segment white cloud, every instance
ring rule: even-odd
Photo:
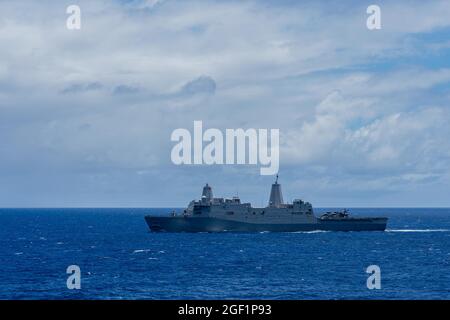
[[[444,181],[448,178],[449,147],[448,142],[448,89],[437,95],[432,90],[450,82],[450,70],[445,67],[414,66],[415,59],[424,53],[437,55],[448,47],[425,38],[450,26],[448,1],[412,2],[408,5],[381,2],[383,29],[379,32],[369,32],[365,26],[365,6],[357,3],[328,6],[314,2],[289,5],[254,1],[231,2],[209,1],[131,1],[127,5],[109,1],[80,1],[83,22],[81,31],[68,31],[65,27],[65,4],[51,1],[2,1],[0,5],[0,78],[0,128],[1,172],[21,171],[29,165],[23,158],[34,159],[30,170],[46,172],[49,164],[64,173],[77,172],[101,174],[106,170],[134,172],[141,177],[164,175],[175,185],[176,180],[185,181],[192,178],[192,171],[173,169],[169,160],[171,130],[182,127],[191,128],[193,120],[204,120],[205,126],[223,128],[249,127],[281,128],[282,172],[307,171],[306,182],[326,193],[338,177],[342,185],[371,189],[381,189],[392,183],[399,187],[429,181],[429,177]],[[216,175],[225,181],[229,174],[239,178],[240,169],[221,172]],[[25,178],[19,174],[10,181],[19,185]],[[413,62],[403,66],[397,61],[404,56]],[[289,183],[296,185],[294,173]],[[140,184],[133,180],[130,189]],[[385,62],[389,67],[376,67]],[[204,183],[200,175],[197,182]]]

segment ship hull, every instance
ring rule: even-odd
[[[338,220],[322,220],[318,219],[316,223],[272,223],[268,224],[260,223],[253,223],[206,217],[195,217],[197,218],[178,216],[172,217],[150,216],[146,216],[145,219],[151,231],[180,232],[263,232],[288,232],[311,231],[321,230],[322,231],[385,231],[388,218],[353,218]]]

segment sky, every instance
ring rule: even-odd
[[[0,207],[184,207],[190,200],[200,197],[202,186],[208,182],[217,197],[240,196],[243,201],[259,206],[267,204],[273,176],[261,176],[258,165],[173,165],[170,156],[172,147],[171,132],[178,128],[193,129],[193,120],[201,120],[207,128],[278,128],[280,132],[280,177],[285,201],[301,198],[318,207],[450,207],[450,4],[449,0],[421,1],[211,1],[134,0],[62,1],[0,0]],[[68,30],[66,7],[75,3],[81,7],[81,30]],[[376,3],[381,9],[381,30],[370,30],[366,27],[367,7]]]

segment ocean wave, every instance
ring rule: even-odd
[[[312,231],[300,231],[290,232],[293,233],[303,233],[308,234],[323,233],[327,233],[331,231],[323,230],[314,230]]]
[[[138,250],[134,250],[133,253],[133,254],[138,253],[149,252],[152,250],[148,249],[136,249]]]
[[[300,231],[284,232],[281,233],[303,233],[307,234],[322,233],[327,233],[331,231],[323,230],[313,230],[311,231]],[[262,234],[271,233],[271,231],[260,231],[259,234]]]
[[[449,232],[450,230],[450,229],[387,229],[384,231],[389,232]]]

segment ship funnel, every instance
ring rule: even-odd
[[[202,195],[202,199],[204,199],[208,201],[211,201],[213,199],[213,195],[211,187],[207,184],[203,187]]]
[[[281,190],[281,186],[282,185],[278,184],[278,174],[276,177],[276,180],[274,184],[272,184],[269,202],[269,207],[279,207],[283,205],[283,199]]]

